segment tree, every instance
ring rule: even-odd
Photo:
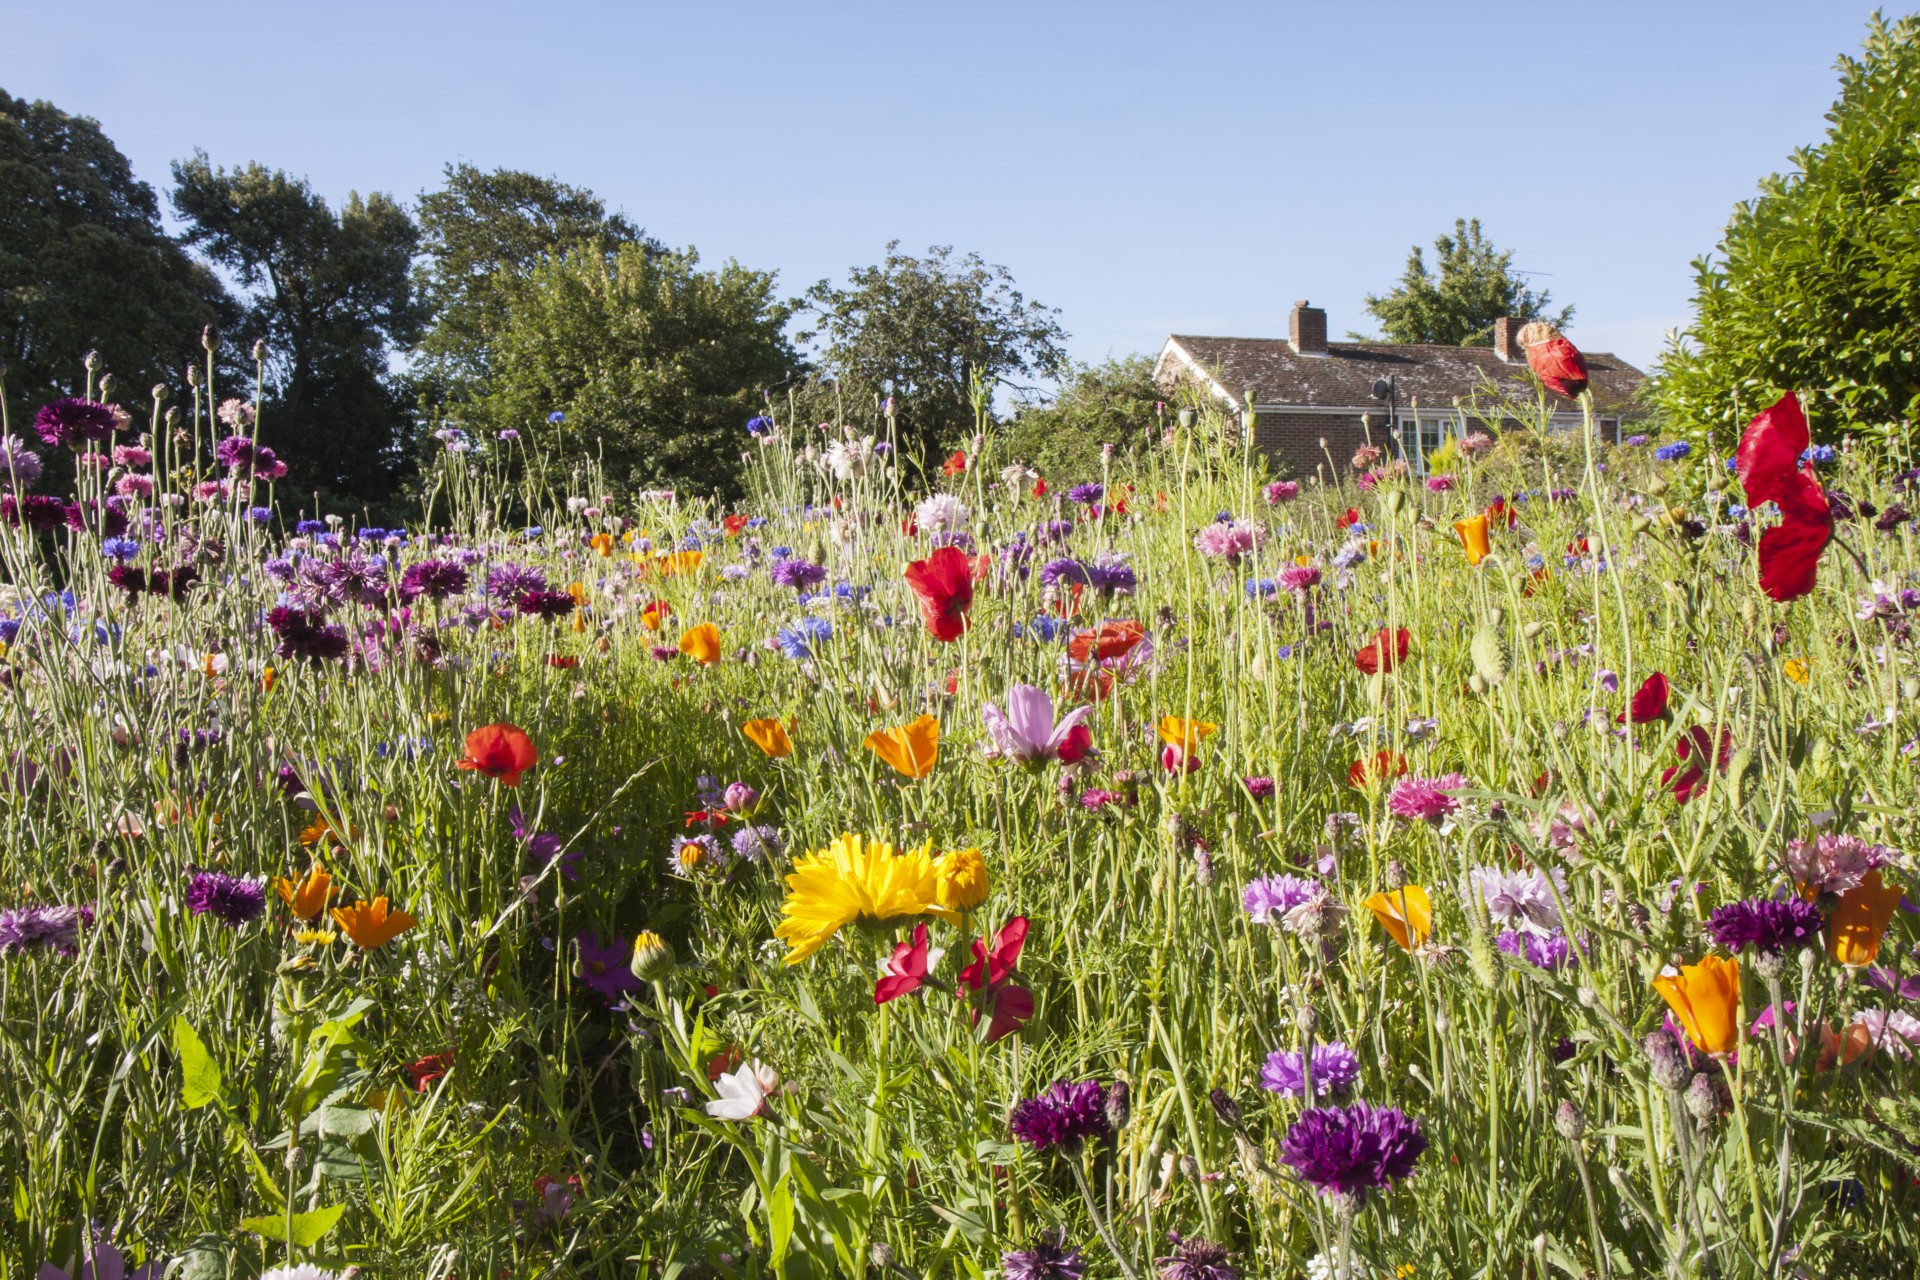
[[[998,451],[1065,483],[1099,476],[1103,446],[1110,445],[1123,452],[1155,440],[1164,426],[1160,406],[1169,393],[1153,381],[1154,358],[1138,354],[1106,360],[1096,365],[1076,364],[1053,398],[1021,404],[1002,436]]]
[[[420,235],[407,211],[385,194],[350,195],[337,214],[303,181],[253,163],[231,171],[214,168],[202,152],[173,166],[175,210],[190,223],[185,239],[231,273],[247,291],[237,336],[244,345],[260,339],[267,344],[269,393],[261,413],[261,436],[289,465],[288,487],[319,489],[329,496],[378,501],[393,491],[407,453],[402,446],[408,421],[404,388],[390,370],[391,358],[418,336],[423,315],[412,294],[409,271]]]
[[[129,163],[91,118],[70,116],[47,102],[26,103],[0,92],[0,299],[0,356],[9,366],[6,383],[15,424],[46,400],[84,390],[83,356],[94,350],[121,388],[116,397],[131,403],[144,399],[153,383],[178,380],[186,362],[198,354],[202,326],[221,321],[230,301],[219,282],[162,231],[155,192],[134,177]]]
[[[798,361],[784,334],[793,308],[775,299],[775,277],[730,261],[717,271],[701,271],[693,250],[660,254],[630,241],[607,256],[594,251],[548,256],[514,292],[502,326],[492,339],[493,373],[458,423],[489,435],[516,429],[533,452],[566,462],[598,455],[610,483],[639,487],[678,486],[730,495],[738,492],[744,423],[759,410],[759,390],[786,379]]]
[[[506,326],[514,289],[551,256],[565,252],[589,252],[611,260],[622,244],[637,244],[656,255],[666,251],[622,215],[607,212],[604,202],[592,192],[530,173],[504,169],[486,172],[466,164],[446,166],[444,187],[421,197],[418,212],[425,260],[415,269],[418,292],[433,318],[419,345],[425,371],[447,397],[461,398],[491,372],[494,337]]]
[[[1452,235],[1442,234],[1435,239],[1438,275],[1428,270],[1422,249],[1414,245],[1401,280],[1389,294],[1366,296],[1366,309],[1380,322],[1386,342],[1478,346],[1491,345],[1494,322],[1501,318],[1544,319],[1564,328],[1575,314],[1571,305],[1549,315],[1551,296],[1545,289],[1536,295],[1511,268],[1512,250],[1497,250],[1483,234],[1479,220],[1458,219]]]
[[[874,392],[894,396],[905,447],[925,454],[971,430],[970,379],[977,375],[990,388],[1014,384],[1014,379],[1053,378],[1067,371],[1066,334],[1056,320],[1057,311],[1025,300],[1006,267],[988,264],[975,252],[956,259],[950,246],[934,246],[923,259],[901,254],[896,241],[888,243],[884,264],[851,270],[845,289],[822,279],[804,297],[819,327],[799,335],[800,342],[822,341],[825,363],[837,377]]]
[[[1793,152],[1794,173],[1765,178],[1758,198],[1737,205],[1715,253],[1695,261],[1695,319],[1685,334],[1670,341],[1651,393],[1656,405],[1683,431],[1717,430],[1723,444],[1731,443],[1747,419],[1787,390],[1816,392],[1811,421],[1816,436],[1831,439],[1847,430],[1911,428],[1920,413],[1920,213],[1920,105],[1920,18],[1907,17],[1890,25],[1875,15],[1861,57],[1839,60],[1841,87],[1824,144]]]

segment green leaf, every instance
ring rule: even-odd
[[[346,1206],[342,1204],[291,1215],[276,1215],[242,1219],[241,1228],[265,1238],[303,1248],[312,1248],[333,1228],[345,1211]]]
[[[312,1112],[301,1123],[301,1131],[336,1137],[357,1137],[372,1131],[376,1113],[369,1108],[330,1105],[325,1105]]]
[[[184,1017],[176,1016],[172,1025],[174,1048],[180,1059],[183,1076],[183,1102],[187,1109],[197,1109],[211,1102],[224,1100],[224,1083],[219,1067],[193,1027]]]
[[[789,1252],[794,1226],[795,1208],[790,1175],[783,1175],[775,1185],[767,1199],[767,1212],[770,1231],[770,1244],[773,1267],[777,1270],[782,1266]]]

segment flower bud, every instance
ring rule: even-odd
[[[213,325],[209,323],[204,326],[201,338],[203,348],[210,352],[214,350],[215,344],[215,330]]]
[[[1318,1019],[1316,1011],[1309,1005],[1302,1005],[1295,1013],[1294,1021],[1296,1028],[1307,1035],[1311,1035],[1317,1027]]]
[[[1753,958],[1753,970],[1763,981],[1777,982],[1785,972],[1785,958],[1779,951],[1762,949]]]
[[[87,373],[93,373],[99,370],[102,363],[101,358],[97,350],[90,350],[84,354],[83,363]]]
[[[651,931],[642,931],[636,936],[630,963],[630,971],[638,979],[648,982],[661,980],[672,970],[676,962],[675,954],[670,944],[658,934]]]
[[[99,396],[102,401],[111,400],[117,384],[116,380],[110,372],[101,377],[99,384]]]
[[[1569,1141],[1578,1141],[1584,1133],[1586,1122],[1584,1115],[1576,1105],[1570,1101],[1562,1101],[1557,1109],[1554,1122],[1556,1130],[1560,1136]]]
[[[1657,1086],[1676,1093],[1688,1083],[1688,1069],[1672,1036],[1664,1030],[1649,1032],[1642,1040],[1642,1046],[1649,1063],[1650,1077]]]
[[[881,1272],[885,1272],[893,1268],[895,1260],[894,1250],[884,1241],[876,1241],[871,1244],[870,1251],[870,1258],[873,1267]]]
[[[1206,849],[1196,849],[1194,853],[1196,882],[1202,888],[1211,888],[1217,882],[1217,871],[1210,855]]]
[[[199,387],[201,380],[201,374],[197,365],[189,364],[186,369],[186,381],[190,387]]]
[[[1718,1113],[1719,1105],[1711,1078],[1703,1073],[1695,1073],[1685,1095],[1685,1108],[1699,1123],[1706,1124]]]
[[[1242,1110],[1238,1103],[1222,1088],[1215,1088],[1209,1092],[1209,1100],[1221,1122],[1229,1128],[1237,1129],[1241,1127],[1243,1122]]]
[[[156,405],[164,403],[168,398],[170,393],[167,385],[163,383],[156,383],[151,390],[151,398]]]
[[[1108,1090],[1105,1105],[1106,1118],[1111,1129],[1117,1132],[1124,1129],[1130,1121],[1130,1086],[1126,1080],[1116,1080]]]
[[[253,345],[251,351],[252,356],[256,363],[262,362],[267,351],[267,347],[264,339],[258,339]]]
[[[1404,887],[1407,882],[1404,866],[1395,858],[1389,861],[1385,869],[1385,886],[1388,891],[1397,891]]]

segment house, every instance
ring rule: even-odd
[[[1295,476],[1335,479],[1363,443],[1375,443],[1420,471],[1425,453],[1439,447],[1447,436],[1475,430],[1499,433],[1501,399],[1532,405],[1541,392],[1517,340],[1521,319],[1497,320],[1492,346],[1471,347],[1371,342],[1328,342],[1325,310],[1300,300],[1291,309],[1286,340],[1169,335],[1159,355],[1154,376],[1167,387],[1189,379],[1220,400],[1245,425],[1252,410],[1252,443],[1283,459]],[[1633,401],[1645,374],[1612,354],[1585,351],[1599,434],[1616,442],[1631,430],[1626,424],[1644,412]],[[1582,415],[1576,403],[1548,392],[1555,427],[1578,427]]]

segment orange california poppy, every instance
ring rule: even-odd
[[[1417,884],[1407,884],[1401,889],[1389,892],[1378,892],[1365,899],[1362,905],[1369,909],[1398,944],[1408,951],[1424,943],[1432,932],[1432,905],[1427,889]]]
[[[1897,886],[1884,886],[1879,869],[1866,872],[1861,884],[1845,892],[1828,920],[1829,952],[1833,959],[1846,966],[1857,967],[1873,963],[1878,955],[1883,936],[1903,895],[1903,890]]]
[[[1678,974],[1663,971],[1652,983],[1679,1019],[1694,1047],[1708,1053],[1727,1053],[1736,1047],[1739,1037],[1738,1014],[1740,991],[1740,974],[1737,960],[1708,955],[1695,965],[1683,966]]]
[[[275,890],[297,920],[310,921],[320,916],[335,893],[330,874],[315,864],[298,883],[286,877],[276,877]]]
[[[390,910],[386,896],[379,896],[369,902],[363,901],[344,908],[333,908],[331,918],[354,944],[364,950],[377,949],[415,926],[417,919],[403,910]]]
[[[1098,628],[1083,628],[1075,630],[1069,640],[1068,655],[1075,661],[1084,663],[1092,659],[1105,660],[1122,657],[1133,650],[1145,636],[1144,628],[1134,619],[1121,619],[1101,624]]]
[[[931,715],[923,714],[908,725],[874,732],[865,737],[863,744],[899,773],[911,779],[924,778],[933,768],[938,758],[939,721]]]
[[[1159,722],[1157,728],[1158,735],[1163,742],[1180,749],[1183,754],[1190,755],[1197,749],[1201,741],[1217,731],[1218,726],[1212,723],[1165,715]]]
[[[603,557],[610,557],[615,547],[615,540],[612,534],[603,532],[593,535],[589,540],[589,546],[598,554]]]
[[[528,735],[518,727],[509,723],[495,723],[473,730],[465,738],[465,757],[456,763],[459,769],[479,772],[510,787],[517,786],[524,771],[533,767],[538,761],[538,752]]]
[[[1460,539],[1465,550],[1470,565],[1476,566],[1490,554],[1489,519],[1486,514],[1481,513],[1453,523],[1453,528]]]
[[[742,733],[769,757],[777,759],[791,756],[795,752],[787,730],[779,720],[770,718],[748,720],[742,726]]]
[[[1405,776],[1409,771],[1409,766],[1404,756],[1388,748],[1382,748],[1372,756],[1357,760],[1350,765],[1347,774],[1348,785],[1362,790],[1376,779],[1383,782]]]
[[[643,625],[650,631],[657,631],[665,619],[672,616],[673,610],[665,601],[656,599],[648,603],[641,611],[639,616]]]
[[[277,680],[277,671],[273,666],[269,665],[263,669],[260,682],[261,693],[270,693]]]
[[[703,623],[687,630],[680,638],[678,647],[680,652],[689,656],[702,666],[715,666],[721,659],[721,643],[719,630],[713,623]]]

